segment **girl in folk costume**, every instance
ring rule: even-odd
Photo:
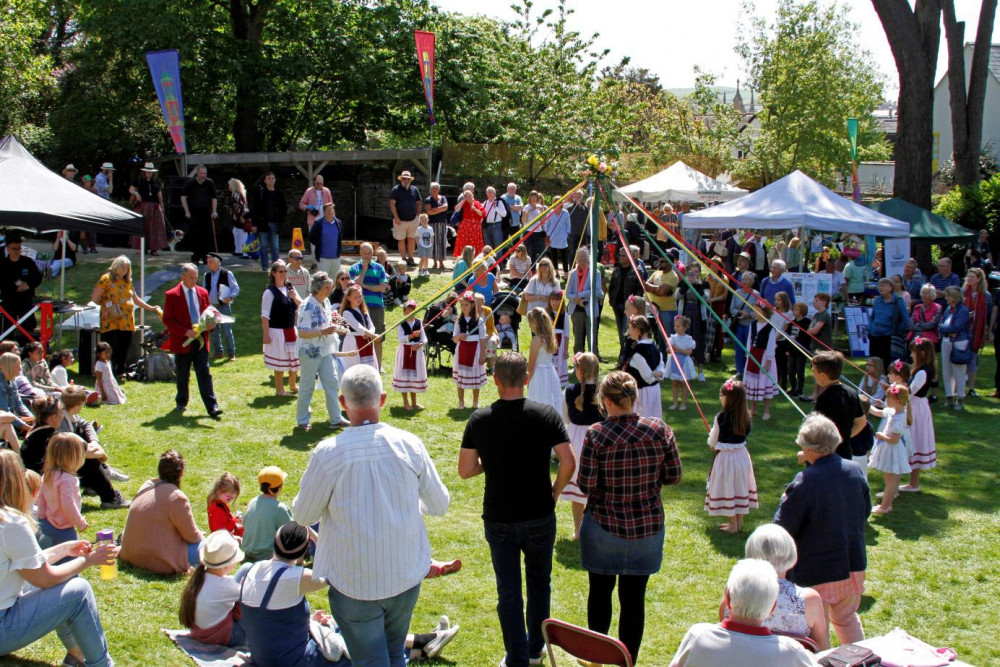
[[[365,303],[361,286],[353,283],[346,291],[340,307],[340,314],[349,330],[341,340],[341,352],[358,352],[357,356],[345,356],[343,362],[345,369],[359,363],[368,364],[378,369],[378,364],[375,354],[373,341],[377,338],[375,328]]]
[[[562,408],[563,417],[568,429],[575,459],[580,462],[585,434],[591,425],[604,420],[599,408],[597,392],[600,370],[598,358],[592,353],[585,352],[574,355],[574,371],[578,382],[570,385],[566,388]],[[573,540],[579,539],[580,528],[587,502],[587,497],[577,485],[578,465],[573,477],[566,485],[559,498],[571,502],[574,522]]]
[[[287,267],[282,260],[277,260],[270,267],[267,288],[262,295],[261,310],[261,319],[263,334],[263,351],[265,368],[273,371],[276,395],[281,396],[297,392],[297,376],[300,366],[296,348],[297,335],[296,328],[296,310],[301,301],[295,289],[286,283]],[[285,390],[283,376],[286,371],[289,377],[288,390]]]
[[[659,382],[663,375],[663,365],[661,353],[650,337],[650,325],[647,317],[638,315],[631,318],[628,327],[628,335],[636,343],[625,363],[623,369],[637,381],[638,393],[635,405],[636,413],[642,417],[662,419],[662,405]]]
[[[886,407],[882,409],[873,407],[868,411],[883,418],[875,435],[876,443],[868,466],[884,473],[885,485],[881,504],[871,510],[873,514],[886,514],[892,511],[894,500],[898,494],[898,486],[901,475],[909,473],[911,469],[909,459],[913,453],[910,437],[910,427],[912,423],[912,416],[909,408],[910,396],[906,385],[894,383],[887,390]]]
[[[411,299],[402,306],[406,319],[398,325],[398,343],[392,383],[394,389],[401,392],[403,396],[403,409],[408,410],[419,410],[424,408],[417,403],[417,393],[425,393],[428,387],[426,364],[423,348],[427,341],[426,335],[421,321],[413,316],[417,307],[417,302]]]
[[[457,344],[454,357],[452,374],[457,387],[459,409],[465,409],[465,389],[473,390],[473,408],[478,408],[480,390],[487,382],[485,362],[486,352],[486,332],[484,320],[477,316],[474,293],[467,290],[460,298],[460,315],[455,325],[453,339]]]
[[[563,292],[557,289],[548,295],[548,309],[547,313],[552,323],[554,332],[558,347],[557,351],[553,356],[553,364],[559,379],[561,389],[566,388],[568,381],[567,360],[569,332],[569,321],[563,297]]]
[[[909,483],[898,490],[905,492],[916,492],[920,490],[920,470],[936,468],[936,439],[932,414],[927,396],[937,372],[934,343],[929,339],[919,335],[910,342],[910,349],[913,359],[914,372],[909,384],[910,399],[909,409],[912,420],[910,431],[910,441],[913,451],[909,458],[909,462],[911,469]]]
[[[558,349],[551,321],[547,313],[541,308],[534,308],[528,314],[527,319],[532,336],[528,360],[527,383],[527,399],[550,406],[558,412],[561,412],[563,398],[558,376],[553,365],[553,358]]]
[[[669,409],[674,410],[678,409],[678,393],[681,392],[681,399],[680,410],[687,410],[687,395],[682,388],[685,380],[689,382],[694,379],[695,367],[691,356],[696,347],[696,342],[688,333],[690,322],[689,317],[679,315],[674,317],[674,331],[668,339],[674,353],[668,374],[672,382],[673,402]]]
[[[742,531],[743,517],[751,508],[758,508],[756,483],[751,459],[746,446],[746,441],[751,429],[751,420],[747,404],[745,387],[738,379],[733,378],[726,381],[720,390],[722,409],[716,416],[708,438],[708,443],[715,453],[708,480],[705,507],[711,516],[727,516],[727,522],[719,525],[720,530],[732,533]]]
[[[486,362],[489,373],[492,373],[496,360],[497,351],[499,348],[499,337],[497,331],[492,309],[486,305],[485,296],[480,293],[475,293],[476,315],[485,323],[486,331]]]
[[[907,363],[898,359],[891,363],[887,371],[888,384],[901,384],[908,387],[911,377],[911,368]]]
[[[748,342],[750,357],[747,361],[744,383],[750,405],[750,416],[756,416],[756,402],[764,401],[763,420],[770,419],[770,400],[779,393],[773,378],[776,372],[775,356],[777,331],[771,318],[775,316],[769,304],[761,300],[754,309],[756,318],[752,325]]]

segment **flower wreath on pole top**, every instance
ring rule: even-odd
[[[618,161],[619,153],[616,148],[607,150],[599,150],[589,155],[586,160],[580,163],[577,170],[579,174],[585,177],[595,179],[613,179],[619,177],[620,166],[620,162]]]

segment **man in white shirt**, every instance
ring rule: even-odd
[[[491,186],[486,189],[487,199],[482,203],[485,211],[485,217],[483,221],[483,238],[485,243],[495,249],[504,241],[502,223],[507,216],[507,209],[502,200],[496,198],[496,190]]]
[[[719,624],[699,623],[692,626],[684,637],[671,663],[671,667],[729,667],[733,665],[767,665],[771,667],[787,667],[810,666],[815,664],[809,653],[792,638],[772,634],[764,623],[776,605],[778,593],[777,575],[772,565],[764,560],[746,559],[738,562],[730,572],[723,600],[730,617]]]
[[[355,365],[342,377],[340,401],[351,423],[341,434],[320,443],[311,457],[292,507],[295,521],[308,526],[320,520],[319,538],[313,570],[314,576],[329,581],[329,603],[354,663],[396,667],[404,665],[404,644],[421,582],[431,566],[430,544],[421,514],[444,515],[451,499],[422,441],[415,435],[379,422],[379,412],[386,399],[379,372],[369,365]]]

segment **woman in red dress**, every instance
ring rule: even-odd
[[[459,257],[464,247],[468,245],[473,247],[477,255],[481,252],[484,244],[482,232],[482,221],[485,216],[485,210],[482,204],[475,200],[473,191],[467,187],[455,207],[455,211],[461,211],[462,215],[461,222],[457,231],[457,237],[454,247],[454,256]]]

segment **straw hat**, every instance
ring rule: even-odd
[[[140,171],[144,172],[155,173],[159,171],[154,167],[153,162],[146,162]]]
[[[401,173],[397,178],[401,181],[404,179],[414,180],[413,179],[412,173],[407,170],[405,170],[401,172]]]
[[[223,529],[211,533],[199,546],[199,560],[206,568],[219,569],[244,561],[245,555],[236,539],[227,531]]]
[[[76,173],[78,172],[77,168],[71,163],[70,163],[66,165],[62,171],[65,172],[70,171],[68,172]]]
[[[115,170],[114,165],[110,162],[104,162],[101,167],[102,170],[108,170],[113,171]]]

